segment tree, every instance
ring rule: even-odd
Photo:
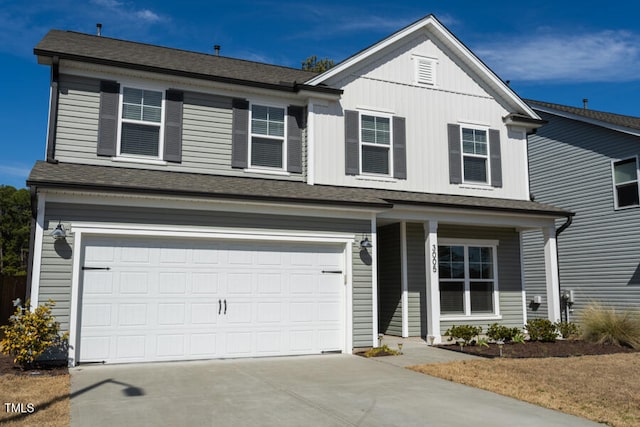
[[[27,265],[31,219],[30,198],[29,190],[21,189],[17,190],[11,186],[0,185],[0,274],[5,275],[25,275]]]
[[[335,65],[334,61],[328,58],[318,59],[316,55],[314,55],[309,57],[302,62],[302,70],[311,71],[321,73],[331,68]]]

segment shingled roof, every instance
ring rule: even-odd
[[[98,191],[128,192],[135,193],[197,197],[212,199],[239,199],[247,201],[271,201],[285,203],[319,204],[368,208],[391,208],[396,204],[406,204],[448,208],[463,208],[565,217],[573,213],[550,205],[531,201],[436,194],[323,185],[309,185],[305,183],[280,180],[200,174],[65,163],[49,163],[40,161],[35,164],[27,181],[29,187],[59,188]]]
[[[546,102],[531,100],[525,100],[533,109],[540,108],[550,109],[562,112],[592,120],[595,120],[617,126],[620,126],[636,130],[640,130],[640,117],[629,116],[605,112],[594,110],[563,105]]]
[[[340,90],[321,86],[309,86],[304,83],[319,74],[318,73],[297,69],[220,56],[164,47],[69,31],[52,30],[34,47],[34,53],[41,57],[57,57],[64,59],[143,70],[223,82],[270,88],[279,90],[296,91],[302,88],[309,90],[340,93]]]

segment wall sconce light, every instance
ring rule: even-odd
[[[365,236],[360,242],[360,247],[363,249],[367,249],[372,248],[372,244],[369,240],[368,237]]]
[[[59,223],[55,229],[51,234],[52,237],[56,240],[64,240],[66,237],[66,232],[63,225],[62,225],[60,221],[59,222]]]

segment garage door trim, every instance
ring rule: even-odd
[[[351,352],[352,346],[352,327],[353,323],[352,314],[352,262],[351,249],[355,241],[354,233],[343,233],[270,230],[232,230],[220,228],[168,227],[132,225],[128,226],[115,226],[111,224],[81,223],[72,223],[70,230],[74,235],[73,246],[73,267],[68,359],[70,366],[75,366],[78,362],[78,354],[80,334],[79,313],[81,296],[80,291],[80,285],[82,278],[82,267],[81,262],[84,249],[84,237],[107,237],[124,236],[145,238],[173,238],[207,240],[250,241],[272,242],[277,244],[288,243],[309,243],[338,244],[343,245],[345,283],[344,306],[345,329],[344,333],[345,341],[343,351],[347,353]]]

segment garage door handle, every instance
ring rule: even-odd
[[[220,299],[219,300],[219,313],[218,313],[220,316],[222,308],[222,303]]]
[[[224,313],[226,316],[227,310],[227,302],[225,298],[224,303]]]
[[[341,274],[344,272],[341,270],[322,270],[323,275],[324,274],[329,273],[339,274]]]

